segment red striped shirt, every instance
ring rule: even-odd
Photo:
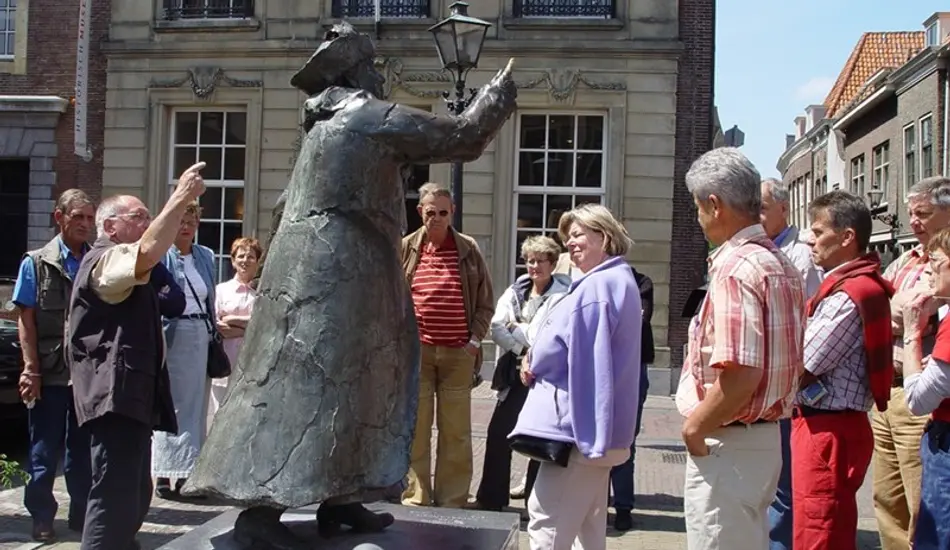
[[[470,335],[464,303],[459,267],[458,251],[454,239],[450,235],[439,248],[429,243],[423,244],[420,261],[413,278],[411,288],[415,311],[419,328],[421,342],[425,344],[450,347],[464,347],[469,341]]]

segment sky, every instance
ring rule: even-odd
[[[775,166],[785,147],[785,134],[794,133],[793,121],[810,104],[822,103],[863,32],[874,31],[923,31],[923,22],[936,11],[950,11],[950,1],[928,0],[717,0],[715,98],[723,130],[737,126],[746,134],[743,151],[753,162],[764,177],[780,176]]]

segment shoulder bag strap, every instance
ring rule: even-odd
[[[201,301],[187,275],[183,273],[183,276],[190,291],[197,303],[200,311],[206,316],[204,320],[209,334],[214,335],[214,328],[210,322],[210,319],[208,314],[202,306]]]

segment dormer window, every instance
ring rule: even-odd
[[[928,25],[925,30],[925,47],[930,47],[939,46],[939,21],[934,21]]]

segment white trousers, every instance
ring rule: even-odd
[[[776,422],[718,429],[705,439],[711,453],[704,457],[688,456],[685,476],[684,507],[688,550],[767,550],[769,546],[768,508],[775,496],[782,464],[779,426]]]
[[[612,467],[624,463],[629,456],[629,449],[610,450],[604,457],[592,460],[586,458],[575,449],[571,454],[567,468],[548,463],[542,463],[532,492],[528,501],[529,521],[527,528],[531,550],[606,550],[606,524],[609,476]]]

